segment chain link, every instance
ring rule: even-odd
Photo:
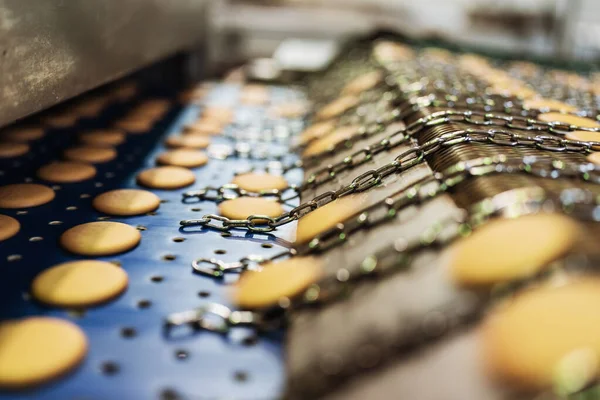
[[[314,199],[300,205],[277,217],[252,216],[244,220],[233,220],[211,214],[198,219],[181,221],[182,226],[199,225],[208,228],[226,231],[232,228],[245,229],[252,232],[270,232],[281,226],[292,222],[340,197],[367,190],[381,183],[387,176],[404,172],[424,162],[425,157],[444,148],[463,143],[485,143],[512,147],[519,146],[534,148],[554,152],[575,152],[586,154],[595,146],[600,146],[598,142],[583,142],[550,136],[530,136],[503,129],[490,128],[486,129],[462,129],[442,135],[423,144],[414,146],[400,154],[391,162],[376,169],[367,171],[357,176],[347,185],[335,191],[329,191],[321,194]],[[538,132],[543,127],[554,129],[556,124],[534,121],[529,119],[499,116],[469,112],[443,111],[420,119],[399,134],[404,138],[409,138],[426,127],[435,126],[452,121],[456,121],[457,117],[472,121],[481,116],[483,122],[476,124],[487,126],[489,121],[503,121],[507,127],[513,127],[515,120],[527,122],[529,130]],[[305,183],[296,188],[297,193],[312,187],[316,187],[334,179],[335,174],[317,171],[309,177]],[[344,160],[336,165],[353,165],[352,161]],[[324,172],[333,170],[333,166],[328,166]],[[587,128],[587,130],[598,131],[598,128]],[[561,127],[570,130],[570,125]],[[213,220],[221,223],[214,225]]]

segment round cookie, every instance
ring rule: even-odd
[[[216,135],[221,134],[223,130],[223,124],[216,119],[210,118],[203,118],[191,124],[185,126],[183,132],[185,134],[193,134]]]
[[[307,103],[299,101],[293,102],[285,103],[273,106],[269,111],[271,115],[275,117],[288,118],[299,118],[303,116],[309,112],[309,107]]]
[[[2,132],[1,138],[11,141],[18,142],[28,142],[40,139],[45,135],[45,130],[41,127],[14,127]]]
[[[240,103],[248,105],[263,105],[269,102],[269,91],[267,87],[258,85],[248,85],[243,87],[240,95]]]
[[[238,197],[238,198],[221,202],[218,207],[220,215],[221,215],[230,219],[239,220],[247,219],[250,215],[264,215],[272,218],[277,217],[284,213],[284,210],[280,203],[265,198],[247,197]]]
[[[498,219],[488,222],[469,236],[454,243],[449,249],[449,271],[453,281],[460,285],[472,286],[485,285],[508,282],[533,276],[548,264],[566,254],[576,243],[579,230],[578,225],[568,217],[560,214],[535,214],[512,219]]]
[[[234,113],[230,108],[217,106],[208,106],[201,112],[203,117],[216,120],[225,125],[230,124],[234,119]]]
[[[362,199],[366,199],[366,197],[361,195],[350,195],[335,200],[311,212],[300,218],[298,222],[295,243],[300,244],[307,243],[317,235],[325,231],[334,227],[338,224],[346,220],[360,211],[363,203]]]
[[[163,99],[153,99],[151,100],[147,100],[135,107],[131,112],[131,113],[136,115],[146,117],[155,120],[162,118],[168,111],[170,107],[170,101]]]
[[[576,107],[560,101],[552,99],[538,98],[534,98],[532,99],[528,99],[523,102],[524,107],[528,109],[536,109],[541,110],[543,109],[554,110],[562,112],[576,112],[577,108]]]
[[[69,112],[62,112],[64,113],[49,115],[43,119],[45,123],[51,127],[61,129],[68,128],[76,124],[79,118],[76,114]]]
[[[79,162],[96,164],[109,162],[117,157],[117,152],[113,149],[109,147],[78,146],[67,149],[63,152],[64,156],[67,160]]]
[[[208,147],[210,143],[210,138],[202,134],[188,134],[183,136],[172,136],[168,137],[165,141],[166,146],[174,148],[204,149]]]
[[[311,141],[325,136],[332,132],[335,128],[337,124],[337,120],[328,120],[326,121],[318,122],[310,126],[299,134],[299,144],[303,145]]]
[[[158,189],[171,190],[186,187],[192,185],[195,181],[195,177],[192,171],[182,167],[172,166],[165,166],[146,169],[138,174],[137,179],[138,184],[151,188]]]
[[[55,196],[55,191],[46,186],[38,184],[15,184],[0,186],[0,208],[8,208],[12,209],[33,207],[45,204],[53,200]]]
[[[116,129],[106,129],[104,130],[96,130],[85,133],[80,136],[80,141],[86,145],[97,146],[117,146],[121,144],[125,141],[126,135],[122,132]]]
[[[141,234],[137,229],[129,225],[123,223],[108,221],[99,221],[95,222],[86,223],[72,227],[63,233],[60,238],[60,243],[62,247],[72,253],[87,256],[104,256],[118,254],[129,250],[138,245],[141,239]]]
[[[351,125],[338,128],[331,133],[319,139],[312,141],[306,148],[303,153],[303,157],[310,157],[327,151],[339,144],[348,140],[358,134],[360,127],[356,125]]]
[[[118,120],[115,124],[116,127],[122,129],[127,132],[131,134],[141,134],[146,133],[152,129],[154,122],[151,120],[143,118],[131,117],[125,117],[125,118]]]
[[[573,131],[571,132],[567,132],[565,136],[567,139],[588,142],[599,142],[600,140],[600,132],[584,131]]]
[[[9,389],[25,389],[57,378],[78,366],[84,358],[88,348],[87,339],[83,331],[76,325],[68,321],[56,318],[44,317],[31,317],[18,320],[11,320],[0,323],[0,336],[2,344],[2,350],[0,354],[0,388]]]
[[[95,197],[92,203],[93,207],[98,211],[106,214],[120,216],[128,216],[139,215],[154,211],[160,206],[160,198],[153,193],[144,190],[134,189],[119,189],[103,193]]]
[[[408,46],[397,43],[386,41],[377,43],[374,47],[373,52],[374,57],[381,62],[394,62],[405,61],[409,59],[414,57],[414,51],[410,48]]]
[[[347,95],[357,95],[365,91],[369,90],[373,88],[381,82],[383,78],[383,74],[380,70],[376,70],[359,76],[346,84],[342,90],[342,94]]]
[[[109,96],[117,100],[122,101],[126,101],[136,96],[138,89],[137,84],[133,82],[126,82],[116,87],[110,91]]]
[[[102,111],[106,105],[107,101],[104,97],[96,97],[90,98],[84,100],[75,106],[73,108],[73,112],[81,117],[85,117],[90,118],[97,117]]]
[[[30,292],[36,300],[52,306],[70,308],[85,308],[106,302],[118,296],[128,287],[128,277],[124,270],[108,262],[92,260],[81,260],[59,264],[43,271],[34,278]]]
[[[199,167],[205,165],[208,161],[208,156],[204,152],[196,150],[183,148],[168,151],[160,154],[156,160],[158,164],[176,166],[190,168]]]
[[[0,214],[0,242],[10,238],[17,234],[20,229],[20,223],[15,219],[9,216],[4,215]]]
[[[600,301],[600,280],[596,278],[587,278],[567,283],[557,287],[545,286],[526,291],[490,315],[483,325],[481,332],[482,353],[490,373],[496,378],[524,387],[536,389],[548,388],[566,378],[563,374],[576,371],[585,366],[585,361],[575,355],[584,351],[590,351],[597,366],[600,349],[600,309],[596,306]],[[591,371],[594,375],[599,371],[594,367]],[[583,363],[571,363],[578,360]],[[564,367],[571,367],[566,372]]]
[[[84,181],[93,178],[96,174],[96,168],[93,166],[88,164],[77,162],[60,162],[56,161],[45,165],[38,169],[36,174],[38,178],[49,182],[58,183],[72,183]]]
[[[593,152],[588,155],[587,158],[588,161],[593,163],[597,165],[600,165],[600,152]]]
[[[326,105],[316,113],[315,118],[318,120],[325,120],[330,119],[336,117],[340,115],[359,104],[359,97],[352,95],[345,95],[334,100]]]
[[[537,119],[546,122],[558,122],[575,126],[590,128],[596,128],[600,127],[600,124],[592,119],[568,114],[564,114],[556,112],[551,112],[538,115]]]
[[[292,298],[299,295],[317,281],[323,272],[320,263],[315,257],[294,257],[283,261],[266,263],[261,271],[248,271],[243,274],[237,284],[234,294],[234,302],[243,309],[250,309],[263,308],[276,305],[283,298]]]
[[[255,173],[246,173],[235,176],[231,183],[236,185],[240,188],[249,192],[258,193],[262,191],[268,191],[277,190],[282,191],[289,187],[287,181],[281,176],[264,173]]]
[[[9,142],[0,142],[0,158],[12,158],[21,156],[25,154],[29,151],[30,147],[27,143]]]

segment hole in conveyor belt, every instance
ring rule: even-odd
[[[152,304],[150,300],[149,300],[143,299],[145,300],[139,300],[137,304],[138,308],[142,309],[146,309],[150,307]]]
[[[131,327],[123,327],[120,332],[121,336],[128,339],[135,337],[137,334],[137,332],[135,328]]]
[[[238,382],[245,382],[247,381],[249,377],[247,372],[245,371],[236,371],[234,374],[234,380]]]
[[[114,375],[118,373],[120,369],[119,365],[115,362],[111,361],[106,361],[101,364],[100,368],[103,374],[106,375],[110,376]]]

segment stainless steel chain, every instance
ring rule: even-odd
[[[240,326],[249,326],[262,330],[268,330],[285,325],[286,312],[303,306],[332,301],[345,295],[359,282],[372,275],[382,275],[410,267],[411,262],[418,253],[428,249],[434,249],[451,242],[460,237],[468,235],[471,231],[506,209],[510,209],[511,217],[537,212],[550,202],[556,205],[556,209],[568,210],[570,214],[582,220],[597,221],[598,198],[595,194],[583,189],[565,189],[555,198],[548,198],[543,189],[536,187],[527,187],[499,194],[493,198],[484,200],[471,207],[470,212],[462,212],[436,221],[428,226],[412,241],[398,240],[391,245],[366,257],[359,262],[359,268],[352,273],[346,268],[331,275],[312,285],[286,306],[276,305],[273,309],[257,311],[233,311],[220,304],[213,303],[197,309],[171,314],[165,319],[164,326],[168,333],[175,327],[186,325],[199,329],[225,334],[232,328]],[[219,317],[216,322],[210,317]]]
[[[281,226],[297,220],[308,213],[341,197],[369,189],[381,183],[387,176],[406,171],[424,162],[426,156],[450,146],[465,143],[486,143],[512,147],[521,146],[556,152],[575,152],[587,154],[594,148],[600,147],[599,142],[582,142],[551,136],[530,136],[503,129],[488,128],[490,129],[463,129],[439,136],[421,145],[414,146],[395,157],[393,161],[378,168],[370,170],[357,176],[347,185],[338,190],[325,192],[310,200],[275,218],[262,215],[252,215],[244,220],[235,220],[212,214],[206,215],[199,219],[183,220],[179,223],[183,226],[197,225],[222,231],[238,228],[246,229],[252,232],[270,232]],[[452,111],[442,111],[419,119],[405,129],[391,134],[389,139],[382,140],[377,147],[367,147],[357,151],[339,162],[320,169],[314,173],[301,185],[295,188],[296,193],[319,186],[334,179],[338,173],[365,163],[371,159],[373,155],[405,143],[424,129],[453,122],[463,122],[483,126],[493,125],[526,131],[545,132],[561,135],[576,128],[567,124],[543,122],[526,118],[504,116],[466,111],[462,112]],[[577,128],[583,130],[600,131],[598,128]]]

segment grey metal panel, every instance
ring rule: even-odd
[[[203,18],[208,1],[202,0],[0,0],[0,126],[69,98],[159,59],[192,46],[200,41],[205,30]]]

